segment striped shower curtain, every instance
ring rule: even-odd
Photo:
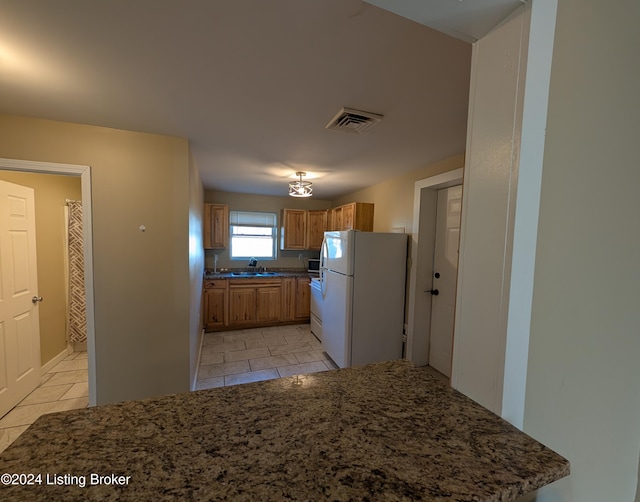
[[[69,342],[86,342],[86,303],[84,277],[84,264],[82,218],[82,201],[67,201],[68,209],[68,238],[69,294],[68,309],[67,338]]]

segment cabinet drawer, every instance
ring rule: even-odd
[[[203,285],[204,289],[222,289],[227,287],[227,285],[228,281],[224,279],[220,280],[205,280]]]

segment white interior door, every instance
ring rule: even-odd
[[[0,181],[0,416],[4,415],[34,389],[40,382],[40,348],[37,282],[34,191],[30,188]]]
[[[450,377],[453,337],[458,260],[462,197],[462,185],[438,190],[436,221],[436,236],[435,241],[432,295],[432,309],[430,338],[429,365],[445,375]]]

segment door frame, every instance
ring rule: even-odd
[[[93,277],[92,218],[91,181],[91,171],[90,166],[9,159],[0,158],[0,169],[4,170],[75,176],[80,177],[81,181],[82,204],[83,208],[83,236],[86,301],[88,372],[89,406],[96,406],[95,329],[94,290]]]
[[[430,280],[433,267],[433,258],[435,239],[436,206],[437,190],[463,184],[464,167],[456,169],[431,177],[416,181],[414,190],[413,228],[411,236],[410,263],[407,323],[407,338],[405,354],[405,358],[420,366],[428,365],[431,316],[431,296],[427,296],[424,291],[432,286],[424,284],[427,276]]]

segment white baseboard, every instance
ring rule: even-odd
[[[64,350],[42,366],[41,369],[41,378],[52,369],[56,365],[67,357],[67,355],[73,352],[72,348],[70,346]]]
[[[194,391],[196,390],[197,380],[199,369],[202,351],[204,336],[205,332],[204,327],[201,332],[201,336],[199,346],[197,358],[196,369],[195,373],[194,378],[191,385],[191,390]]]

